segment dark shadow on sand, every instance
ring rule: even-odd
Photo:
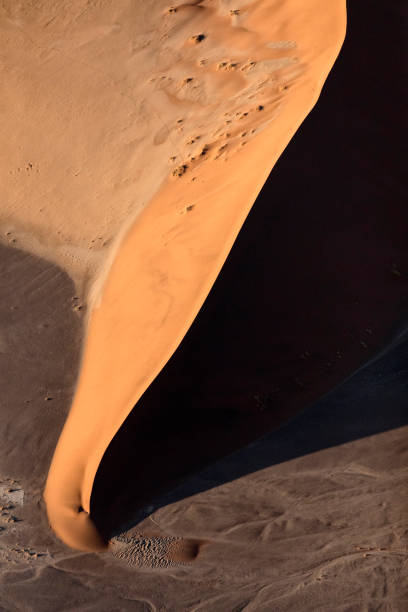
[[[109,535],[143,518],[146,504],[157,506],[215,486],[251,472],[298,456],[407,424],[407,345],[404,341],[408,318],[407,194],[404,184],[403,126],[406,102],[404,98],[404,21],[407,17],[402,1],[391,3],[362,1],[348,3],[348,31],[345,44],[317,104],[279,160],[257,200],[209,296],[176,353],[143,396],[107,450],[96,477],[92,498],[91,513],[102,530]],[[347,378],[385,348],[389,353],[342,385]],[[247,448],[242,448],[269,432],[273,433]],[[391,352],[392,340],[404,342]],[[213,465],[200,475],[197,470]]]
[[[328,448],[394,429],[408,424],[408,341],[406,340],[375,363],[359,372],[312,406],[307,408],[298,415],[293,420],[249,445],[227,456],[193,475],[166,493],[151,498],[148,505],[137,508],[132,517],[121,517],[122,523],[109,523],[111,533],[119,532],[125,528],[129,528],[162,507],[268,467]],[[128,485],[137,487],[131,478]]]
[[[82,329],[82,314],[76,311],[75,286],[66,272],[52,263],[18,248],[19,242],[10,235],[11,246],[0,244],[0,477],[8,475],[22,482],[30,499],[33,488],[41,489],[44,485],[54,449],[68,413],[72,398],[79,364]]]

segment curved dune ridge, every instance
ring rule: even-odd
[[[50,524],[59,537],[72,548],[94,551],[113,547],[100,536],[89,514],[93,481],[104,452],[132,408],[175,351],[208,294],[257,195],[277,159],[315,103],[344,40],[346,24],[345,1],[301,0],[213,0],[167,3],[159,0],[139,2],[106,0],[93,7],[81,0],[58,3],[58,9],[46,0],[34,8],[22,2],[2,3],[2,33],[15,35],[13,44],[4,47],[10,71],[10,150],[3,149],[7,210],[0,223],[6,239],[59,263],[71,274],[89,307],[80,372],[73,403],[55,451],[44,494]]]

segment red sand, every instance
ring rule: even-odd
[[[343,0],[332,3],[329,10],[316,0],[305,8],[301,0],[292,0],[283,4],[266,1],[255,2],[240,10],[243,19],[236,28],[230,15],[212,6],[197,8],[207,54],[216,40],[239,55],[241,62],[233,61],[231,70],[236,76],[229,86],[244,91],[237,99],[238,105],[226,112],[232,119],[214,115],[212,125],[213,137],[204,139],[193,161],[183,160],[175,177],[168,179],[140,214],[118,248],[98,296],[93,294],[80,375],[72,407],[54,455],[45,490],[48,517],[53,528],[67,544],[85,550],[99,550],[106,546],[89,520],[90,498],[95,475],[105,450],[134,405],[170,358],[190,326],[216,278],[250,209],[275,162],[317,99],[324,81],[338,53],[345,34],[345,9]],[[261,80],[255,91],[243,89],[246,71],[258,73]],[[223,160],[220,145],[231,136],[216,137],[222,128],[241,139],[233,145],[227,143]],[[270,92],[263,89],[270,73],[275,74]],[[217,63],[213,78],[219,79],[225,68]],[[188,121],[179,102],[181,121]]]

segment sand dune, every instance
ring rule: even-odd
[[[175,350],[197,314],[225,260],[239,230],[274,163],[316,101],[324,81],[340,49],[345,33],[345,2],[340,0],[329,4],[316,0],[305,5],[300,0],[239,2],[209,1],[169,5],[164,2],[103,2],[96,7],[81,2],[43,3],[35,7],[22,2],[2,3],[1,24],[7,89],[4,103],[9,121],[3,128],[6,145],[1,152],[5,201],[1,218],[2,240],[62,265],[77,284],[77,308],[89,307],[80,373],[71,410],[54,455],[45,492],[49,521],[59,536],[70,546],[88,551],[106,547],[89,518],[90,497],[95,474],[106,447],[136,402]]]
[[[405,610],[407,599],[407,342],[340,385],[378,349],[387,348],[390,327],[401,320],[406,331],[408,260],[406,245],[406,198],[402,124],[405,112],[402,70],[405,42],[402,16],[407,12],[402,0],[389,4],[349,0],[347,38],[317,104],[278,160],[197,317],[172,357],[145,392],[105,453],[92,487],[91,515],[100,532],[112,538],[109,552],[86,553],[68,548],[49,527],[43,493],[51,457],[74,397],[92,284],[109,267],[121,241],[118,230],[117,244],[78,249],[47,231],[47,223],[39,240],[27,225],[28,251],[22,244],[24,237],[12,215],[30,215],[31,196],[41,183],[29,164],[20,179],[8,174],[13,157],[5,157],[0,165],[4,187],[15,186],[0,202],[0,211],[7,209],[0,255],[0,611],[70,612],[89,611],[225,612]],[[18,129],[22,145],[30,132],[29,115],[19,112],[29,90],[35,115],[34,95],[46,97],[50,112],[56,96],[28,85],[38,74],[33,45],[22,62],[21,34],[41,44],[28,28],[45,10],[49,29],[57,17],[70,26],[73,46],[75,25],[86,15],[102,37],[108,3],[103,0],[75,2],[56,12],[51,2],[8,2],[0,2],[0,66],[3,71],[1,107],[4,151]],[[68,274],[56,264],[63,247],[80,257]],[[51,129],[36,130],[37,145],[56,143]],[[293,50],[294,39],[268,42],[269,49]],[[98,128],[85,120],[76,137],[86,145],[86,131]],[[70,178],[61,173],[61,198],[70,194]],[[191,201],[182,217],[192,220],[197,209]],[[205,40],[196,42],[188,36],[185,49],[199,49]],[[87,273],[83,257],[98,252]],[[61,116],[60,139],[71,123]],[[166,180],[179,164],[168,160]],[[20,70],[19,91],[10,86]],[[76,149],[72,137],[66,150],[67,156]],[[11,200],[25,184],[24,198]],[[105,36],[103,44],[113,53],[111,41]],[[67,94],[60,106],[70,106]],[[174,476],[183,480],[175,489]]]

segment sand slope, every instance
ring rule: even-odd
[[[11,151],[4,151],[3,167],[8,168],[7,237],[66,266],[81,289],[85,285],[91,308],[80,374],[74,401],[51,466],[45,494],[50,522],[69,545],[92,549],[103,546],[88,517],[90,496],[95,473],[107,445],[141,394],[167,361],[186,332],[211,287],[250,208],[276,160],[315,101],[341,45],[345,30],[345,6],[340,0],[323,11],[318,0],[305,7],[298,1],[281,2],[260,1],[238,6],[223,2],[198,2],[167,10],[165,3],[102,3],[100,7],[68,5],[54,14],[51,6],[6,5],[3,11],[3,31],[12,78],[10,114],[17,126],[10,141]],[[17,34],[18,45],[11,43],[10,30]],[[140,208],[131,230],[122,238]],[[36,238],[27,240],[27,226]]]

